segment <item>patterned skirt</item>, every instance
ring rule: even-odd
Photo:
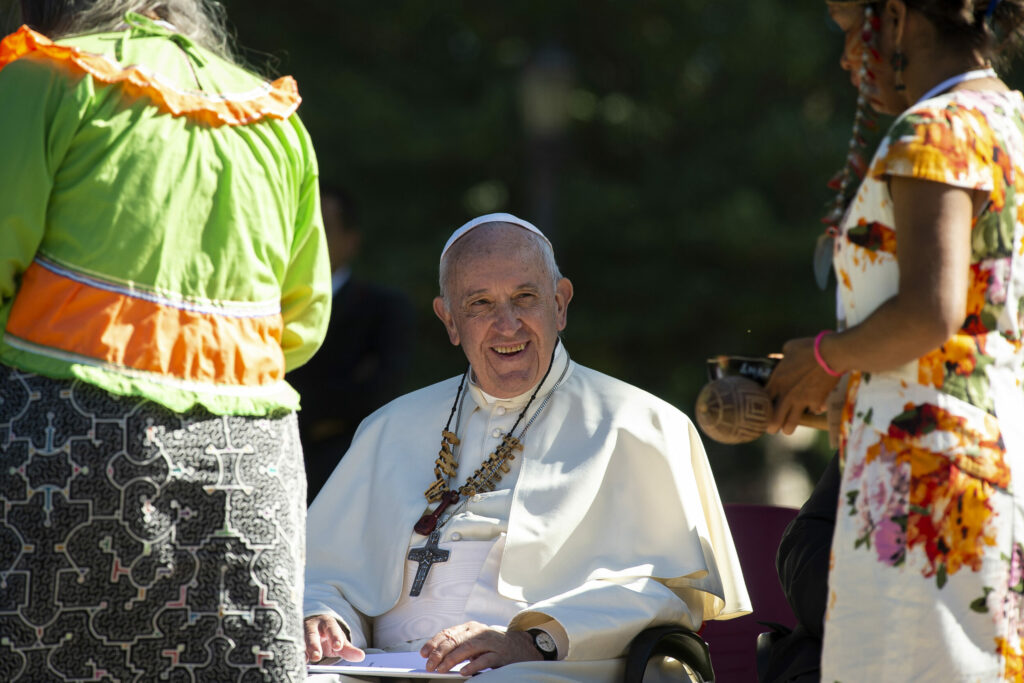
[[[77,380],[56,380],[0,366],[0,681],[283,681],[304,679],[301,610],[305,525],[305,480],[294,412],[266,418],[213,415],[200,408],[181,415],[144,399],[117,397]]]

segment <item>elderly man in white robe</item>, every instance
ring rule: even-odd
[[[349,450],[309,509],[305,598],[307,660],[362,660],[365,648],[420,652],[428,670],[442,673],[463,662],[462,675],[480,674],[479,681],[621,681],[629,641],[647,627],[674,624],[697,630],[705,619],[725,619],[748,613],[750,606],[730,533],[703,447],[690,420],[674,407],[639,389],[572,362],[560,339],[574,287],[558,272],[550,242],[531,224],[506,213],[475,218],[454,233],[442,252],[436,314],[470,363],[466,373],[398,398],[364,420]]]

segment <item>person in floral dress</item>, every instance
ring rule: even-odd
[[[862,169],[865,178],[829,228],[841,310],[840,331],[791,340],[767,387],[776,404],[769,431],[791,433],[804,411],[822,412],[832,390],[845,391],[839,440],[842,473],[830,572],[822,666],[822,681],[1024,681],[1024,387],[1024,347],[1024,97],[1001,82],[990,64],[1020,41],[1024,10],[1022,0],[892,0],[876,2],[830,1],[829,12],[846,36],[841,64],[861,93],[860,106],[897,116],[870,162],[864,165],[851,153],[846,177]]]

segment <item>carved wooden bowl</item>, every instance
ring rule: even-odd
[[[766,425],[772,414],[772,402],[761,384],[749,378],[737,375],[731,375],[710,381],[699,393],[696,403],[696,421],[705,434],[716,441],[726,444],[737,444],[752,441],[764,433]]]

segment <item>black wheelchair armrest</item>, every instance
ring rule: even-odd
[[[641,683],[648,662],[652,657],[661,656],[671,657],[684,664],[700,676],[702,681],[711,682],[715,680],[708,645],[702,638],[690,630],[677,626],[666,626],[646,629],[635,637],[629,648],[626,660],[625,683]]]

